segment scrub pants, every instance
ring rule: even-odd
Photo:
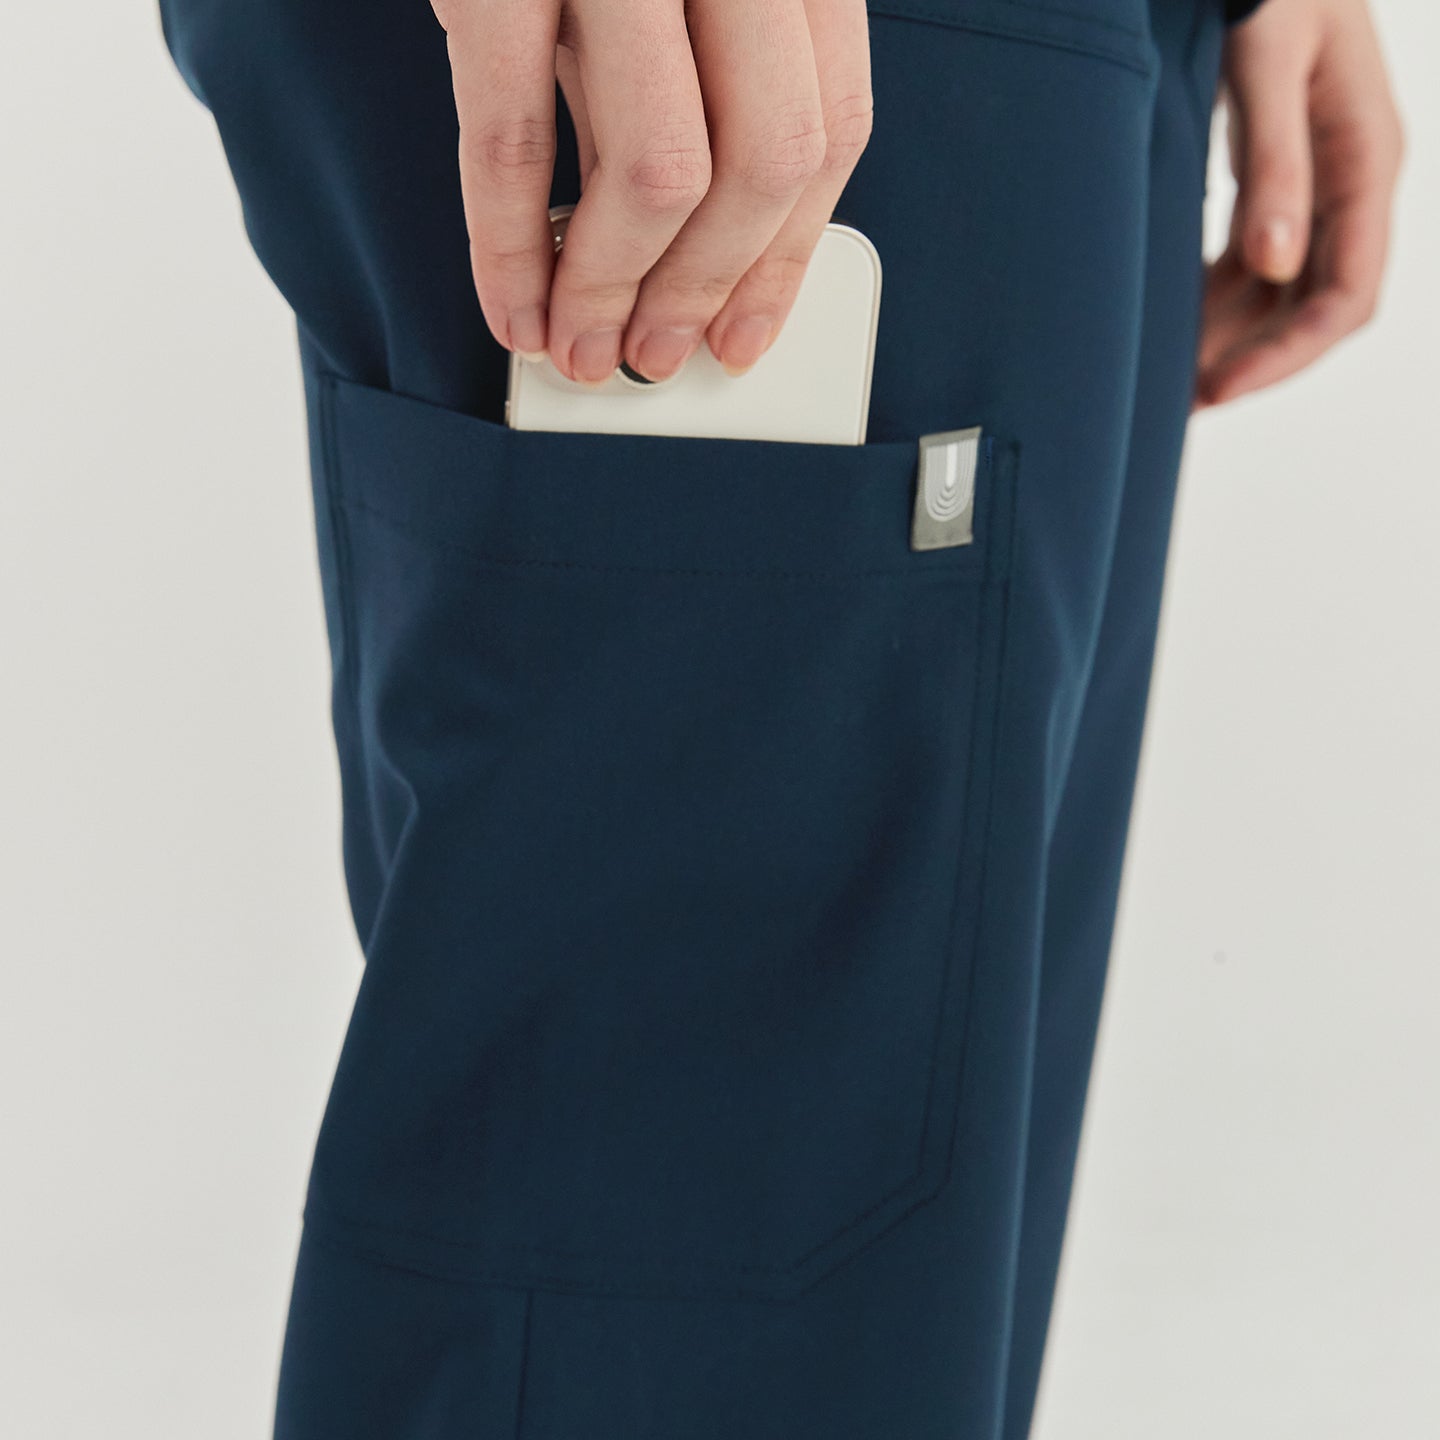
[[[876,128],[835,214],[873,239],[885,269],[868,437],[864,446],[515,432],[502,425],[506,354],[488,333],[472,290],[445,39],[425,0],[161,0],[165,38],[182,75],[216,119],[256,253],[297,314],[342,791],[344,868],[364,968],[313,1158],[279,1381],[276,1440],[1020,1440],[1030,1427],[1109,952],[1197,345],[1205,165],[1225,0],[887,0],[870,4]],[[971,543],[927,551],[909,545],[920,435],[981,426]],[[561,156],[551,203],[578,198],[572,131],[560,104]]]

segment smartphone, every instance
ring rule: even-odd
[[[505,422],[515,429],[773,440],[854,445],[865,441],[881,289],[881,263],[873,242],[852,226],[832,220],[815,249],[791,311],[770,349],[741,377],[728,376],[705,341],[676,375],[652,383],[622,367],[602,385],[590,388],[568,380],[547,357],[535,363],[511,354]],[[558,254],[573,205],[563,205],[549,212]]]

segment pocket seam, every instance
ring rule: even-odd
[[[868,7],[871,16],[929,23],[956,31],[980,34],[1056,49],[1118,66],[1151,81],[1158,75],[1159,59],[1149,35],[1074,12],[1043,10],[1011,0],[992,0],[988,8],[977,13],[958,13],[916,0],[872,0]],[[1011,11],[1023,12],[1027,18],[1010,17]]]
[[[925,582],[973,585],[983,584],[983,572],[978,569],[926,565],[887,567],[869,567],[841,570],[795,570],[755,567],[720,568],[605,564],[521,556],[490,555],[471,547],[429,535],[384,510],[344,496],[338,503],[348,512],[361,514],[414,541],[420,548],[437,548],[455,553],[484,568],[505,569],[556,569],[601,574],[625,574],[747,581],[770,579],[842,584],[858,583],[879,577],[893,577],[908,584]]]
[[[326,373],[318,375],[319,422],[324,488],[330,519],[330,528],[336,555],[338,597],[346,698],[353,709],[359,705],[358,652],[358,627],[355,615],[355,591],[349,527],[344,518],[345,498],[340,470],[336,412],[333,402],[333,377]]]

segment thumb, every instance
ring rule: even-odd
[[[1313,165],[1309,123],[1307,70],[1292,49],[1289,54],[1247,46],[1227,79],[1227,91],[1239,133],[1234,149],[1238,189],[1236,218],[1240,252],[1248,268],[1269,282],[1286,283],[1297,278],[1305,263],[1311,228],[1313,196]]]

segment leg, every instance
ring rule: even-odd
[[[1065,1224],[1106,974],[1153,661],[1174,495],[1193,384],[1201,285],[1201,225],[1211,101],[1215,93],[1223,21],[1222,6],[1163,5],[1156,0],[1152,26],[1163,60],[1151,155],[1150,228],[1141,370],[1122,509],[1100,633],[1049,856],[1042,977],[1038,1005],[1014,1333],[1004,1435],[1019,1440],[1029,1432]]]
[[[443,38],[422,7],[166,0],[167,34],[185,75],[216,115],[258,254],[298,312],[310,415],[317,531],[335,673],[334,718],[344,791],[347,878],[366,966],[316,1151],[276,1414],[282,1440],[433,1440],[465,1433],[559,1440],[992,1436],[1001,1424],[1010,1354],[1049,859],[1120,528],[1140,357],[1157,59],[1145,0],[1074,0],[1061,11],[1005,0],[887,0],[871,5],[878,129],[838,211],[874,239],[887,268],[868,445],[857,449],[515,434],[499,426],[504,364],[470,293]],[[916,435],[972,423],[989,435],[974,550],[918,557],[906,545]],[[568,166],[552,198],[575,198]]]

